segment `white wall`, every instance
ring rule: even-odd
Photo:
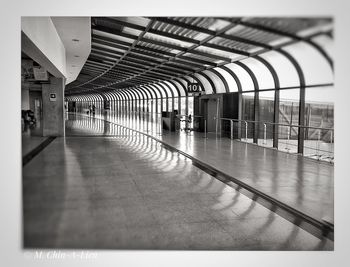
[[[30,57],[50,72],[53,76],[65,78],[66,76],[66,57],[65,48],[50,17],[21,17],[22,43],[22,50]]]

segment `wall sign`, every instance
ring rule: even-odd
[[[50,101],[56,101],[56,93],[50,93]]]
[[[199,84],[197,83],[188,83],[187,89],[188,91],[188,93],[194,93],[201,92],[201,88]]]

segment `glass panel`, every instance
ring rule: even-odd
[[[272,66],[275,70],[278,76],[280,84],[280,87],[299,86],[300,84],[299,78],[297,72],[291,62],[285,57],[279,53],[274,51],[270,51],[261,55],[261,57],[268,61]]]
[[[127,22],[141,26],[146,26],[150,21],[150,19],[142,17],[114,17],[112,18],[120,21],[124,21]]]
[[[166,23],[158,21],[157,21],[152,25],[152,29],[154,29],[167,33],[176,34],[176,35],[185,37],[201,41],[209,36],[209,34],[199,32],[191,29],[173,25]]]
[[[205,45],[203,46],[201,46],[195,49],[196,50],[207,53],[219,56],[225,57],[231,59],[237,60],[243,57],[241,56],[243,55],[233,53],[220,50],[208,47],[205,47]]]
[[[184,89],[179,82],[175,81],[173,81],[179,90],[182,97],[183,96],[185,95],[185,93]]]
[[[333,39],[329,36],[325,35],[320,35],[313,38],[312,37],[312,41],[313,41],[322,47],[329,56],[334,59],[334,43]]]
[[[232,92],[237,92],[238,90],[237,84],[233,77],[226,71],[223,69],[219,68],[215,68],[215,70],[219,72],[225,79],[228,84],[229,88],[229,91]]]
[[[273,91],[266,91],[264,92],[259,92],[259,131],[258,144],[264,146],[269,147],[273,147],[273,124],[272,124],[274,120],[274,96],[275,92]]]
[[[128,38],[113,34],[109,33],[96,30],[93,30],[93,33],[97,35],[113,39],[122,41],[130,43],[130,45],[133,43],[134,39],[132,39]]]
[[[254,89],[254,85],[252,80],[248,73],[241,67],[233,63],[232,63],[225,65],[225,66],[231,69],[237,76],[241,83],[242,87],[242,91],[253,91]]]
[[[175,45],[182,47],[189,47],[193,45],[194,44],[182,41],[172,38],[159,35],[151,33],[147,33],[143,36],[152,40],[159,41],[170,44]]]
[[[168,110],[170,113],[173,109],[172,108],[172,104],[173,100],[172,97],[169,97],[168,99],[168,103],[169,107],[168,105]]]
[[[225,93],[226,91],[223,83],[221,79],[215,74],[209,71],[206,70],[202,72],[204,73],[212,80],[214,84],[216,89],[216,93]]]
[[[159,94],[160,92],[162,97],[166,97],[166,94],[163,88],[162,88],[157,84],[151,84],[153,85],[149,85],[154,88],[154,89],[157,93],[157,94],[159,98],[160,98]]]
[[[242,60],[241,63],[245,64],[252,70],[255,75],[257,80],[258,80],[259,89],[268,89],[275,88],[273,78],[270,72],[264,64],[257,60],[253,58],[247,58],[249,59]]]
[[[331,21],[332,20],[326,19],[322,21],[319,21],[318,25],[314,25],[313,27],[305,29],[302,30],[297,32],[297,35],[303,37],[309,36],[316,33],[321,32],[325,32],[329,31],[333,29],[333,25]]]
[[[178,101],[179,99],[180,98],[176,97],[174,99],[174,111],[175,111],[179,112],[178,105]]]
[[[163,100],[163,107],[162,111],[167,111],[167,105],[166,107],[167,103],[167,99],[165,97]]]
[[[217,31],[224,28],[230,24],[231,23],[225,20],[217,19],[215,19],[213,23],[207,28],[210,30],[212,30]]]
[[[181,97],[181,110],[180,114],[183,115],[187,114],[186,113],[186,97]]]
[[[190,62],[194,61],[195,62],[196,62],[195,59],[201,60],[213,63],[220,64],[224,62],[224,61],[200,55],[194,54],[193,54],[189,52],[185,54],[186,59],[181,57],[180,58]],[[208,64],[204,64],[205,66]]]
[[[207,94],[211,94],[213,93],[212,88],[208,80],[203,76],[199,74],[195,73],[194,76],[198,78],[201,82],[203,84],[205,93]]]
[[[188,117],[189,123],[188,127],[191,128],[193,128],[193,124],[194,108],[194,97],[188,97],[188,116],[191,116],[191,119],[189,118]]]
[[[333,82],[333,74],[331,69],[328,63],[324,57],[315,49],[306,43],[304,42],[299,42],[282,48],[291,54],[297,61],[300,65],[304,73],[306,85],[316,84],[331,83]]]
[[[210,43],[223,46],[229,48],[235,49],[248,52],[255,52],[261,50],[263,48],[241,42],[235,41],[221,37],[216,37],[212,39],[207,43]]]
[[[241,128],[241,140],[251,143],[253,142],[254,124],[254,93],[243,93],[242,96],[242,120],[247,122],[243,122],[237,127]]]
[[[298,127],[287,126],[290,125],[299,125],[299,103],[300,89],[292,89],[290,90],[281,90],[280,93],[279,119],[279,124],[284,124],[283,126],[279,126],[279,135],[278,146],[279,150],[280,150],[292,153],[297,153],[298,139]]]
[[[129,34],[137,36],[141,34],[142,32],[142,31],[127,27],[123,27],[123,32]]]
[[[318,87],[316,88],[306,88],[305,119],[305,125],[308,126],[305,130],[304,155],[313,158],[332,162],[334,158],[334,105],[335,95],[333,87]]]
[[[157,102],[158,106],[158,113],[161,113],[162,109],[161,108],[162,103],[162,99],[158,99],[158,104]]]
[[[163,100],[163,103],[169,102],[168,103],[168,110],[166,109],[166,105],[164,103],[163,106],[163,111],[167,111],[171,111],[172,95],[172,91],[166,86],[162,84],[163,85],[156,84],[156,86],[158,86],[161,90],[165,90],[167,93],[167,99],[163,99],[166,101],[164,102]]]
[[[287,42],[291,40],[291,38],[285,37],[275,34],[259,30],[241,25],[238,25],[226,32],[227,34],[232,35],[239,36],[239,37],[254,41],[259,42],[266,44],[274,45],[281,44]]]
[[[118,60],[118,58],[116,58],[116,55],[110,54],[112,56],[103,55],[99,54],[96,50],[96,52],[92,51],[90,55],[94,56],[95,55],[99,57],[100,58],[111,61],[112,62],[114,62]]]
[[[174,96],[178,96],[178,92],[177,88],[174,88],[176,87],[172,84],[166,81],[163,81],[163,85],[165,82],[166,86],[166,87],[170,87],[172,92],[173,92]]]

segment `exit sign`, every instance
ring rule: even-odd
[[[187,89],[188,91],[188,93],[194,93],[201,92],[201,88],[199,84],[197,83],[188,83]]]

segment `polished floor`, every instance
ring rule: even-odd
[[[133,118],[97,115],[94,117],[76,114],[69,114],[67,135],[113,135],[126,130],[105,121],[110,121],[153,136],[207,164],[215,167],[221,171],[272,197],[305,214],[318,220],[324,220],[334,223],[334,165],[325,162],[321,162],[293,154],[286,153],[246,143],[218,137],[214,134],[208,134],[208,138],[204,138],[203,133],[172,133],[161,131],[157,120],[152,123],[147,123],[146,116]],[[129,130],[130,134],[137,134]]]
[[[43,142],[48,138],[46,137],[42,137],[42,130],[39,124],[39,122],[37,126],[38,127],[31,127],[27,126],[23,128],[22,135],[22,155],[24,156],[31,152]]]
[[[150,138],[122,128],[107,126],[100,122],[98,127],[87,118],[71,117],[67,124],[67,138],[57,138],[23,168],[23,216],[24,248],[83,248],[106,249],[204,249],[227,250],[333,250],[333,242],[327,239],[319,239],[284,219],[194,166],[191,161],[176,153],[166,149],[158,142]]]

